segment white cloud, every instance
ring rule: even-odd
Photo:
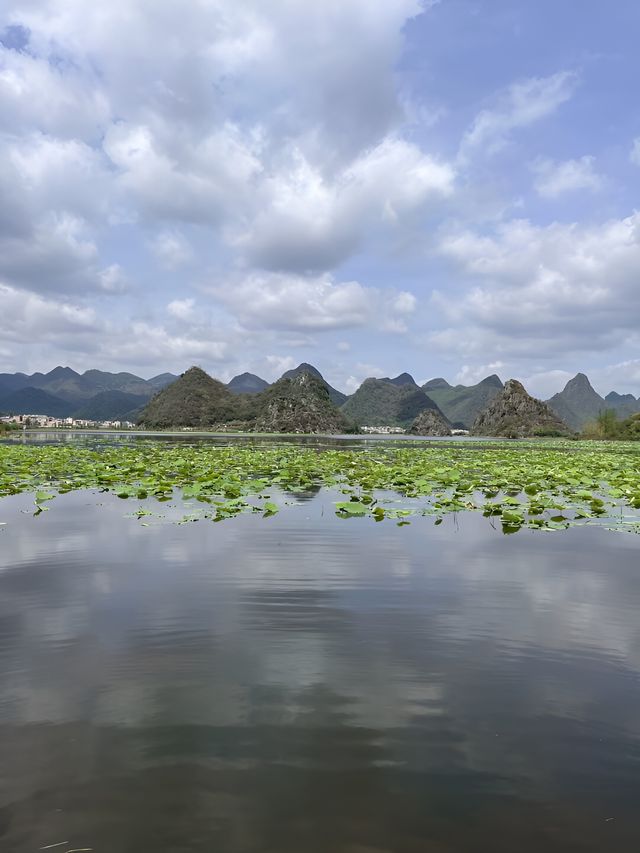
[[[99,260],[97,246],[88,235],[85,222],[69,214],[49,213],[26,234],[0,234],[0,273],[12,283],[38,291],[82,291],[88,288],[103,289],[98,266]]]
[[[406,330],[406,320],[414,311],[417,301],[411,293],[367,287],[356,281],[338,282],[329,273],[310,277],[286,273],[248,273],[208,289],[248,328],[308,331],[330,331],[335,329],[371,326],[394,332]]]
[[[370,378],[380,378],[388,375],[382,367],[371,363],[357,362],[354,368],[354,372],[348,376],[343,383],[344,389],[347,394],[352,394],[357,390],[365,379]]]
[[[280,377],[285,372],[296,367],[297,363],[295,359],[291,356],[272,355],[267,355],[265,359],[270,371],[269,376],[274,380]]]
[[[126,331],[126,335],[118,334],[116,359],[123,364],[155,364],[166,363],[174,365],[197,363],[220,362],[228,356],[228,341],[204,337],[202,329],[199,336],[194,331],[189,334],[173,334],[164,326],[135,320]],[[116,330],[111,333],[116,337]]]
[[[265,268],[302,272],[323,271],[333,267],[346,258],[360,246],[365,236],[377,233],[382,229],[392,229],[432,200],[439,200],[452,194],[455,175],[451,166],[424,155],[418,147],[401,139],[389,137],[351,162],[342,170],[328,177],[305,157],[302,151],[294,147],[257,186],[256,211],[239,231],[230,234],[231,243],[246,252],[253,262]]]
[[[630,160],[634,165],[640,166],[640,137],[633,140],[633,142],[630,154]]]
[[[176,231],[163,231],[157,235],[152,244],[152,249],[162,266],[170,270],[174,270],[189,263],[194,260],[194,253],[192,247],[183,235]]]
[[[53,300],[4,284],[0,282],[0,325],[3,341],[30,342],[43,340],[60,342],[68,340],[70,336],[95,333],[100,328],[95,309],[72,303]]]
[[[81,141],[55,139],[37,132],[19,137],[0,134],[0,194],[13,202],[0,208],[0,275],[16,285],[42,292],[50,291],[65,292],[112,289],[108,273],[102,272],[98,248],[94,236],[94,226],[108,210],[109,187],[108,174],[103,156]]]
[[[109,108],[108,99],[99,82],[88,67],[79,67],[77,62],[50,62],[47,56],[36,56],[29,52],[6,49],[0,44],[0,113],[4,130],[16,134],[22,132],[31,133],[34,129],[69,140],[74,138],[87,141],[97,139],[109,120]],[[17,14],[28,11],[23,7]]]
[[[576,374],[566,370],[554,369],[530,373],[520,379],[530,394],[540,399],[546,400],[563,389],[566,383]]]
[[[470,365],[466,364],[462,366],[455,376],[454,383],[469,385],[477,384],[480,381],[490,375],[499,373],[505,366],[504,362],[498,360],[487,364],[478,364]]]
[[[640,291],[637,285],[637,271],[640,267],[640,212],[628,217],[595,226],[555,223],[545,227],[536,226],[525,220],[515,220],[499,225],[492,234],[483,235],[467,230],[452,230],[443,235],[439,249],[464,272],[471,287],[462,297],[452,299],[436,292],[433,300],[447,318],[458,326],[458,333],[443,330],[432,335],[432,341],[442,347],[457,345],[476,355],[481,352],[500,356],[507,351],[531,357],[552,356],[561,351],[572,352],[610,348],[636,332],[640,315]]]
[[[186,321],[192,321],[196,318],[195,305],[195,300],[192,298],[188,298],[181,300],[174,300],[167,305],[167,312],[173,317],[179,320]]]
[[[577,73],[570,71],[563,71],[544,78],[531,78],[516,82],[498,97],[496,105],[479,113],[469,129],[464,135],[460,149],[460,156],[463,161],[476,152],[488,154],[495,154],[509,142],[514,131],[531,125],[554,113],[561,105],[570,99],[578,83]]]
[[[392,308],[394,312],[403,315],[410,315],[415,312],[417,305],[417,299],[412,293],[405,291],[401,291],[392,301]]]
[[[239,280],[216,287],[213,292],[248,327],[309,330],[326,330],[364,325],[368,320],[370,309],[370,298],[366,289],[358,282],[335,282],[329,274],[311,278],[296,275],[272,273],[252,273]]]
[[[101,289],[109,293],[120,293],[127,289],[127,279],[122,268],[119,264],[112,264],[98,273]]]
[[[164,134],[145,125],[131,125],[121,122],[111,126],[105,137],[104,148],[111,161],[120,169],[118,180],[121,188],[129,194],[144,216],[152,219],[191,222],[217,222],[222,215],[241,208],[250,193],[252,179],[261,166],[247,146],[247,142],[233,125],[227,125],[200,138],[184,140],[170,132]]]
[[[180,227],[183,222],[214,229],[246,266],[301,273],[326,272],[349,257],[367,240],[377,247],[385,232],[396,234],[430,202],[452,195],[455,177],[453,168],[402,137],[403,99],[395,82],[395,64],[402,48],[404,24],[431,5],[412,0],[376,5],[367,0],[329,0],[312,8],[275,0],[267,10],[259,0],[238,4],[229,0],[191,6],[188,14],[169,0],[148,4],[117,0],[92,11],[80,0],[8,3],[2,21],[20,26],[28,49],[0,48],[0,99],[7,135],[0,139],[0,181],[3,194],[18,200],[14,211],[0,216],[1,273],[20,286],[65,292],[83,288],[117,292],[127,275],[123,268],[116,283],[117,258],[100,259],[103,228],[145,227],[145,239],[164,269],[170,272],[195,259],[195,248],[187,242]]]
[[[538,194],[546,198],[555,198],[565,193],[581,190],[596,191],[602,188],[605,180],[594,169],[595,158],[591,156],[584,156],[580,158],[559,162],[543,158],[536,160],[531,167],[536,177],[534,185]]]

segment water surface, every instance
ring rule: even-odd
[[[245,515],[217,524],[206,521],[181,525],[126,518],[138,504],[89,491],[58,496],[49,511],[34,519],[32,497],[20,495],[0,501],[0,619],[0,850],[21,853],[64,841],[56,850],[85,847],[106,853],[214,851],[377,853],[381,851],[593,851],[638,849],[640,842],[640,539],[587,526],[553,533],[526,531],[505,537],[480,515],[447,516],[440,527],[421,517],[405,527],[363,519],[342,520],[333,515],[334,496],[324,491],[299,497],[295,506],[267,520]],[[185,508],[163,503],[157,511],[179,519]]]

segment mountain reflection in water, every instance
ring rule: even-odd
[[[405,527],[363,519],[343,521],[332,512],[336,496],[323,491],[300,496],[296,506],[268,520],[245,515],[217,524],[205,521],[182,525],[125,518],[137,505],[103,494],[80,492],[59,496],[51,510],[33,519],[31,496],[21,495],[2,501],[0,541],[0,850],[21,853],[59,842],[111,853],[185,851],[332,851],[350,853],[437,851],[592,851],[637,849],[640,843],[637,807],[640,784],[640,539],[585,527],[549,534],[527,531],[505,538],[479,515],[448,516],[439,528],[421,517]],[[181,516],[181,509],[163,503],[157,512]]]

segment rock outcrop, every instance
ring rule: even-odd
[[[296,367],[287,371],[282,375],[281,379],[292,379],[304,373],[307,373],[319,380],[328,390],[330,399],[335,406],[339,407],[343,405],[347,399],[347,395],[332,387],[324,378],[317,368],[310,364],[303,362]]]
[[[451,436],[451,430],[445,418],[438,412],[434,410],[429,409],[422,412],[416,417],[408,431],[410,434],[422,436]]]
[[[571,433],[570,429],[550,408],[547,404],[530,396],[519,381],[512,379],[507,381],[504,387],[478,415],[472,425],[471,434],[476,435],[517,438],[551,435],[567,435]]]

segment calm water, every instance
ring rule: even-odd
[[[504,536],[480,516],[447,517],[441,527],[419,518],[409,526],[335,518],[328,493],[315,494],[269,520],[246,515],[221,523],[149,524],[124,516],[138,505],[87,491],[60,496],[38,519],[31,516],[32,499],[23,495],[0,502],[0,621],[0,851],[24,853],[66,841],[54,851],[88,847],[97,853],[177,852],[366,853],[433,851],[624,851],[640,849],[640,538],[588,528]],[[181,515],[180,509],[163,503],[159,512]]]

